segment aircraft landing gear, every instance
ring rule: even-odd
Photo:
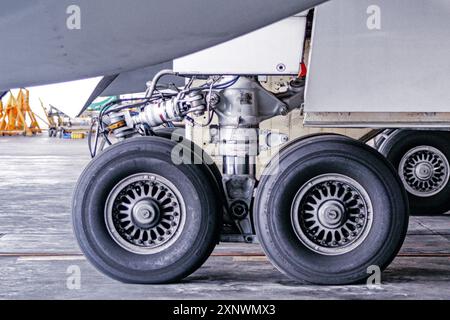
[[[396,255],[405,237],[408,220],[408,206],[406,194],[397,173],[383,156],[368,146],[345,137],[327,134],[302,138],[287,145],[271,161],[258,182],[256,164],[262,147],[271,149],[284,143],[288,137],[274,130],[260,130],[260,122],[286,113],[303,105],[304,83],[301,79],[291,81],[287,92],[277,95],[265,90],[256,77],[210,77],[204,85],[194,87],[192,78],[183,89],[154,92],[160,75],[172,73],[165,70],[155,77],[144,99],[140,98],[131,105],[128,100],[115,102],[100,111],[97,138],[101,132],[107,142],[109,134],[122,141],[108,148],[95,158],[83,173],[76,188],[73,205],[75,231],[81,248],[89,260],[102,272],[121,281],[137,283],[164,283],[180,280],[196,270],[207,258],[218,241],[253,242],[258,238],[270,260],[282,271],[297,280],[322,284],[346,284],[360,281],[368,277],[368,267],[375,265],[383,270]],[[216,145],[216,155],[222,158],[222,173],[201,149],[184,138],[188,131],[174,136],[171,127],[181,121],[209,128],[210,143]],[[203,123],[196,122],[192,115],[207,117]],[[213,115],[217,116],[217,125],[212,125]]]

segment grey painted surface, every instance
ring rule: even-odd
[[[112,75],[161,63],[221,43],[285,18],[324,2],[324,0],[283,0],[283,5],[273,0],[139,0],[132,1],[114,0],[6,0],[1,3],[0,18],[0,38],[3,44],[0,56],[0,90],[18,87],[66,81],[102,75]],[[71,30],[67,28],[67,20],[71,15],[66,13],[69,5],[78,5],[81,11],[80,29]]]
[[[306,112],[450,112],[450,2],[446,0],[348,0],[346,1],[331,1],[318,8],[314,27],[313,44],[305,107]],[[376,4],[380,9],[380,29],[368,30],[367,21],[374,15],[366,10]]]
[[[345,286],[319,286],[303,285],[292,281],[280,273],[267,261],[258,245],[224,244],[219,245],[212,256],[203,267],[179,284],[152,286],[122,284],[110,279],[96,271],[81,255],[72,232],[70,212],[70,204],[73,187],[84,166],[89,160],[86,141],[51,139],[45,137],[23,138],[13,138],[1,137],[0,142],[0,163],[1,167],[0,192],[0,299],[114,299],[360,299],[450,299],[450,216],[432,217],[411,217],[409,235],[400,253],[418,255],[426,253],[432,257],[398,257],[382,276],[383,285],[376,289],[368,289],[365,285]],[[68,290],[66,284],[68,275],[67,267],[77,265],[81,272],[81,290]],[[4,257],[4,253],[16,253],[15,257]],[[43,252],[50,256],[40,256]],[[438,257],[440,253],[448,256]]]
[[[111,96],[132,93],[138,93],[146,91],[146,83],[151,80],[160,71],[166,69],[173,69],[173,62],[172,61],[152,66],[119,74],[117,78],[101,93],[101,96]],[[182,86],[185,82],[185,78],[181,77],[171,76],[165,76],[162,80],[163,83],[173,83],[178,86]]]

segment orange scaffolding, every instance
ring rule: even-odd
[[[19,135],[30,136],[42,132],[39,126],[35,115],[32,111],[29,104],[29,91],[26,89],[20,89],[16,98],[11,91],[8,101],[5,106],[0,102],[0,136],[6,136]]]

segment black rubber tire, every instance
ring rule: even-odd
[[[219,193],[206,165],[172,164],[171,153],[176,143],[160,137],[144,137],[130,139],[116,144],[105,150],[90,163],[79,178],[74,194],[72,207],[74,231],[81,249],[91,263],[103,273],[122,282],[151,284],[176,282],[186,277],[200,267],[209,256],[219,239],[221,222],[221,200],[216,198]],[[186,220],[184,228],[178,239],[167,249],[151,255],[139,255],[125,250],[112,239],[107,229],[104,217],[104,207],[107,196],[114,186],[125,177],[141,172],[151,172],[164,177],[173,183],[184,197],[186,208]]]
[[[387,267],[397,254],[405,238],[408,225],[408,206],[406,193],[400,180],[393,168],[381,154],[362,143],[342,136],[326,135],[311,137],[289,146],[280,153],[278,163],[271,162],[264,172],[257,191],[254,208],[257,236],[267,256],[278,269],[294,279],[302,282],[331,285],[356,283],[368,278],[367,268],[372,265],[379,266],[382,270]],[[374,211],[372,227],[364,241],[352,251],[339,255],[323,255],[310,250],[298,238],[291,223],[290,212],[292,203],[299,188],[311,179],[326,173],[336,173],[348,176],[359,182],[370,196]]]
[[[409,130],[399,130],[392,135],[380,148],[380,152],[388,159],[397,171],[402,158],[410,150],[419,146],[430,146],[435,148],[442,152],[450,162],[450,133],[443,131],[431,131]],[[450,210],[450,179],[445,186],[438,194],[428,197],[419,197],[407,191],[409,200],[410,209],[411,215],[437,215],[442,214]]]
[[[219,197],[223,198],[224,192],[222,181],[222,174],[217,165],[208,153],[207,153],[193,142],[186,139],[185,136],[185,129],[178,127],[163,127],[155,130],[155,134],[156,136],[171,140],[177,143],[181,143],[183,141],[189,148],[195,152],[205,161],[208,168],[210,172],[213,176],[216,182],[218,188],[220,192]],[[223,201],[223,204],[226,205],[226,202]]]
[[[178,141],[179,136],[180,137],[184,137],[185,135],[185,130],[184,128],[176,127],[161,127],[154,130],[155,135],[161,137],[171,140]]]

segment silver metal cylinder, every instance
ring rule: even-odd
[[[133,117],[133,121],[135,125],[145,123],[151,127],[155,127],[161,125],[170,121],[179,121],[182,119],[178,114],[177,101],[173,98],[174,99],[161,101],[157,103],[153,103],[146,106],[143,111],[138,114],[138,115]]]
[[[228,175],[246,175],[255,176],[256,172],[256,157],[252,156],[237,157],[231,156],[223,156],[223,174]]]

